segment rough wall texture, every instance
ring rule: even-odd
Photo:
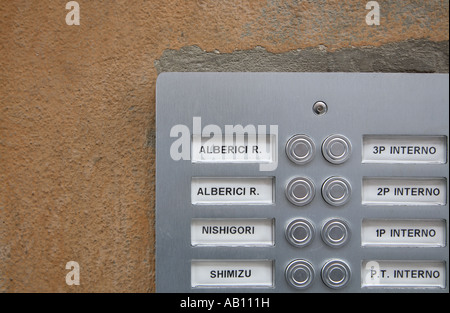
[[[67,0],[0,0],[0,292],[154,292],[154,171],[155,83],[158,72],[167,71],[371,71],[394,72],[449,72],[449,2],[444,0],[380,0],[381,16],[380,26],[368,26],[365,21],[367,1],[279,0],[255,1],[231,0],[152,0],[80,1],[81,26],[68,26],[65,22]],[[65,264],[70,261],[79,262],[81,269],[81,285],[67,286]]]

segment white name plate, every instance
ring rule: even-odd
[[[445,178],[374,178],[364,177],[362,184],[362,205],[411,205],[446,205],[446,197],[447,182]]]
[[[362,230],[361,234],[362,246],[382,246],[399,247],[403,246],[410,247],[446,247],[446,224],[445,220],[394,220],[372,219],[364,219],[362,222]]]
[[[276,135],[258,135],[254,134],[242,135],[234,135],[214,136],[210,138],[199,135],[193,135],[192,140],[192,154],[191,158],[193,163],[273,163],[275,158],[276,140]]]
[[[237,178],[219,177],[215,178],[203,177],[194,177],[191,182],[191,196],[192,204],[214,204],[223,205],[250,204],[257,204],[268,205],[274,203],[274,177],[242,178]]]
[[[361,275],[362,281],[362,287],[388,287],[411,288],[445,288],[446,272],[445,262],[439,261],[362,261],[362,271]]]
[[[238,219],[234,218],[226,219],[206,219],[200,218],[198,219],[193,219],[191,223],[191,245],[196,246],[274,246],[274,219]]]
[[[223,260],[218,261],[212,260],[193,260],[191,263],[191,286],[196,287],[273,287],[274,283],[273,262],[272,260]]]
[[[409,136],[387,135],[364,135],[363,140],[362,163],[410,163],[433,164],[445,164],[447,160],[447,136]]]

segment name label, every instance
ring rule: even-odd
[[[226,205],[245,204],[270,204],[274,203],[274,177],[250,178],[230,178],[226,177],[212,178],[197,177],[192,179],[191,184],[191,196],[192,204],[222,204]]]
[[[365,205],[446,205],[446,195],[447,183],[445,178],[372,178],[364,177],[362,185],[362,204]]]
[[[191,245],[196,246],[274,246],[274,219],[204,219],[200,218],[198,219],[193,219],[191,225]]]
[[[234,135],[214,136],[210,138],[206,138],[199,135],[193,135],[192,140],[192,162],[195,163],[274,163],[276,144],[276,135],[259,135],[255,134],[245,135]]]
[[[411,288],[445,288],[446,272],[445,263],[441,261],[362,261],[362,287],[388,287]]]
[[[362,163],[411,163],[434,164],[445,164],[447,160],[447,136],[408,136],[386,135],[364,135],[363,140]]]
[[[232,286],[239,287],[272,287],[274,283],[273,266],[273,260],[229,260],[225,261],[207,260],[193,260],[191,263],[191,287],[228,287]]]
[[[362,223],[362,246],[385,246],[396,247],[400,246],[413,247],[442,247],[446,246],[446,224],[445,220],[391,220],[365,219]]]

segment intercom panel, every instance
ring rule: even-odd
[[[449,74],[319,73],[165,73],[158,76],[156,94],[157,133],[156,156],[156,287],[158,292],[417,292],[448,292],[448,221],[449,215],[448,194]]]

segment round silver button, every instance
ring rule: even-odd
[[[333,260],[326,263],[322,269],[321,275],[323,280],[324,284],[333,289],[337,289],[345,287],[349,283],[351,275],[350,269],[348,265],[344,262],[340,260]]]
[[[350,231],[348,226],[346,222],[342,220],[338,219],[332,219],[325,223],[322,229],[321,235],[324,242],[328,245],[332,247],[336,247],[337,248],[342,246],[347,243],[350,238]]]
[[[286,237],[289,242],[293,245],[297,247],[304,247],[311,243],[314,236],[314,228],[312,224],[308,220],[302,219],[296,219],[289,224],[286,230]]]
[[[339,206],[343,205],[349,201],[351,193],[351,185],[346,179],[338,177],[331,177],[326,180],[322,186],[322,195],[325,201],[329,204],[335,206]]]
[[[343,163],[348,160],[351,154],[351,144],[349,140],[345,136],[341,135],[331,135],[323,142],[322,147],[322,152],[325,159],[331,163],[335,164],[339,164]]]
[[[312,160],[315,154],[315,145],[312,139],[305,135],[295,135],[289,139],[286,145],[286,153],[289,159],[293,162],[297,164],[305,164]]]
[[[315,190],[314,185],[310,179],[306,178],[293,178],[288,184],[286,188],[286,196],[290,202],[297,206],[303,206],[311,202],[315,195]]]
[[[293,287],[299,289],[304,289],[310,286],[314,279],[314,269],[312,265],[308,261],[304,260],[294,260],[287,266],[285,274],[287,282]]]

